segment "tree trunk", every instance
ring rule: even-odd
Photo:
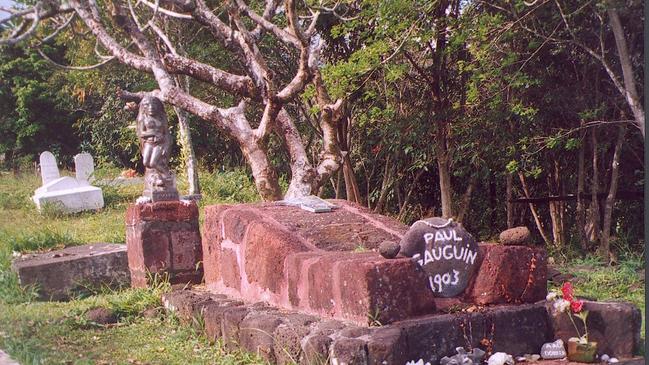
[[[562,202],[558,201],[549,201],[549,208],[552,226],[553,238],[553,242],[556,247],[562,247],[564,244],[564,236],[562,207]],[[559,172],[559,168],[558,161],[554,160],[554,172],[547,175],[548,190],[554,195],[558,195],[560,187]]]
[[[255,141],[250,139],[239,141],[244,156],[248,162],[251,168],[256,187],[261,197],[265,201],[274,201],[282,199],[282,193],[278,181],[277,175],[273,167],[268,160],[267,151]]]
[[[349,117],[348,117],[341,120],[337,128],[337,136],[340,147],[343,152],[343,165],[342,167],[347,200],[360,204],[362,204],[362,199],[349,155],[351,148],[350,149],[351,132],[350,128],[351,121]]]
[[[435,144],[436,156],[439,176],[440,194],[441,198],[442,214],[442,218],[449,218],[454,217],[452,203],[452,192],[450,168],[449,153],[447,143],[447,137],[448,127],[446,122],[437,122],[437,132]]]
[[[423,174],[425,170],[421,169],[420,169],[415,176],[402,203],[401,203],[397,220],[401,220],[403,219],[406,212],[406,209],[411,197],[414,190],[417,185],[418,181]]]
[[[616,9],[612,8],[607,10],[609,17],[611,27],[614,35],[621,67],[623,75],[625,94],[624,96],[634,116],[635,122],[641,132],[643,137],[645,136],[645,113],[639,97],[636,88],[631,60],[628,50],[625,35]]]
[[[374,211],[378,213],[382,213],[391,186],[392,186],[394,180],[393,177],[395,171],[396,165],[391,163],[390,155],[387,155],[382,182],[381,189]]]
[[[600,213],[598,196],[599,190],[599,184],[598,179],[599,175],[598,156],[598,146],[596,130],[593,128],[591,131],[591,142],[593,150],[592,159],[592,163],[593,175],[591,181],[591,197],[592,195],[589,211],[589,221],[587,231],[587,236],[591,242],[597,243],[600,233]]]
[[[291,179],[285,197],[290,198],[305,196],[317,193],[317,186],[313,185],[317,173],[309,161],[302,139],[289,114],[283,108],[277,116],[275,129],[283,139],[290,157],[291,175]]]
[[[577,233],[582,251],[585,255],[588,249],[588,242],[585,230],[585,207],[583,195],[584,194],[585,176],[585,156],[586,134],[585,130],[582,130],[581,135],[581,143],[578,155],[577,199],[576,214],[576,219]],[[585,121],[581,121],[581,126],[583,127]]]
[[[179,126],[179,142],[180,140],[182,158],[185,165],[188,183],[188,195],[192,196],[196,196],[200,195],[200,187],[195,154],[191,137],[189,122],[189,118],[186,112],[178,107],[174,107],[174,110],[178,118]]]
[[[465,192],[463,195],[457,216],[456,220],[458,223],[462,223],[468,211],[470,204],[472,194],[477,184],[477,175],[471,175],[469,183]]]
[[[513,196],[513,174],[509,173],[506,176],[506,202],[507,224],[507,228],[513,228],[515,224],[514,219],[514,203],[512,202]]]
[[[611,170],[611,178],[609,190],[604,206],[604,213],[602,230],[599,248],[599,255],[606,260],[609,260],[610,248],[610,244],[609,240],[610,236],[610,231],[612,223],[612,214],[615,201],[615,196],[618,188],[619,168],[621,151],[626,131],[626,129],[623,125],[619,127],[617,140],[615,146]]]
[[[351,165],[351,161],[347,153],[343,158],[343,172],[345,184],[347,200],[357,203],[362,204],[362,200],[353,169]]]
[[[342,182],[342,176],[343,172],[341,168],[337,173],[336,182],[335,187],[334,185],[335,191],[335,197],[336,199],[340,199],[342,191],[341,192]]]
[[[546,234],[537,212],[533,204],[529,202],[529,207],[535,221],[538,230],[547,247],[551,243]],[[523,173],[519,171],[518,174],[523,190],[527,199],[530,195],[529,190],[524,177]]]

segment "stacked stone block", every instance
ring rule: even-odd
[[[128,207],[126,217],[126,233],[128,260],[131,277],[131,283],[133,287],[144,287],[148,285],[150,280],[155,274],[168,275],[171,284],[194,283],[200,283],[202,279],[202,268],[200,264],[202,259],[201,237],[199,232],[198,207],[194,201],[164,201],[153,203],[133,204]]]

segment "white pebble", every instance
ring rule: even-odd
[[[498,352],[494,354],[488,359],[488,365],[503,365],[507,364],[509,365],[513,365],[514,363],[512,356],[502,352]]]
[[[610,358],[608,361],[608,363],[617,363],[620,361],[617,358],[613,357],[614,358]]]
[[[605,354],[603,354],[602,356],[601,354],[600,360],[604,362],[608,362],[610,358],[609,355]]]

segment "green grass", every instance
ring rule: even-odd
[[[124,216],[127,205],[140,195],[142,186],[121,186],[101,185],[106,207],[98,212],[87,212],[65,215],[48,208],[39,213],[29,198],[40,184],[40,178],[32,174],[15,175],[1,171],[0,176],[0,347],[22,364],[264,364],[260,357],[240,352],[226,353],[219,344],[210,345],[204,337],[189,326],[182,326],[175,317],[162,315],[147,319],[141,315],[148,308],[161,307],[160,296],[169,287],[163,282],[151,289],[129,289],[115,292],[106,290],[87,297],[63,303],[51,302],[35,302],[35,288],[21,288],[15,274],[9,269],[12,256],[22,253],[55,249],[92,242],[125,242]],[[222,174],[205,174],[201,177],[205,187],[201,204],[228,203],[257,200],[258,196],[249,178],[241,171]],[[117,325],[101,326],[88,322],[84,315],[86,311],[96,307],[109,308],[120,317]],[[115,175],[114,168],[108,173],[99,169],[97,175],[100,179]]]
[[[641,334],[644,338],[645,330],[645,294],[644,271],[644,259],[640,255],[628,253],[621,257],[618,265],[612,266],[605,265],[599,258],[594,256],[578,259],[572,259],[557,266],[560,272],[570,274],[574,276],[573,282],[577,296],[583,297],[600,301],[624,301],[631,302],[642,311],[642,325]]]

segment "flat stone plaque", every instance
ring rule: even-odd
[[[563,341],[560,339],[556,341],[551,343],[546,343],[542,346],[540,354],[542,358],[546,360],[555,359],[561,359],[566,357],[566,352]]]
[[[333,210],[336,206],[318,197],[313,195],[303,197],[295,198],[291,198],[284,200],[279,203],[290,206],[295,206],[300,208],[304,210],[316,213],[329,212]]]
[[[453,297],[462,293],[474,275],[479,264],[478,257],[479,252],[476,240],[460,225],[444,218],[435,217],[415,222],[406,233],[401,242],[401,252],[404,256],[411,257],[428,274],[429,286],[436,297]]]

